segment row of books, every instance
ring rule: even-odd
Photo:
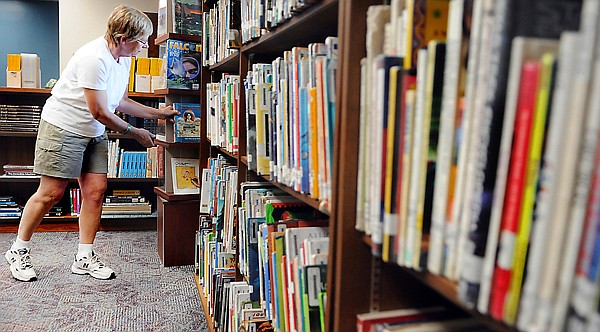
[[[257,300],[276,330],[303,331],[324,331],[323,317],[325,312],[327,269],[329,246],[329,224],[327,219],[301,201],[288,195],[270,184],[251,182],[242,183],[240,191],[243,206],[239,210],[238,238],[239,246],[238,260],[241,272],[253,287],[252,298]]]
[[[374,6],[368,10],[367,57],[362,61],[360,142],[356,228],[371,235],[374,253],[387,261],[445,276],[458,282],[458,298],[466,304],[522,330],[561,330],[566,327],[577,330],[596,325],[600,282],[596,273],[600,267],[593,259],[598,237],[598,198],[600,99],[600,24],[600,4],[596,1],[556,2],[551,30],[535,28],[549,23],[536,16],[524,18],[516,13],[535,13],[538,8],[529,2],[452,0],[448,1],[408,1],[392,1],[391,6]],[[439,35],[427,35],[424,31],[437,31]],[[392,29],[398,34],[381,34]]]
[[[160,165],[164,164],[164,148],[160,146],[151,147],[146,149],[146,151],[126,151],[119,146],[120,139],[109,140],[108,158],[109,164],[108,177],[115,178],[157,178],[164,174],[164,167]]]
[[[334,128],[336,108],[335,97],[335,81],[337,66],[337,37],[328,37],[324,43],[313,43],[306,47],[296,47],[277,58],[270,64],[253,64],[252,69],[244,80],[246,98],[247,144],[248,168],[262,175],[268,175],[274,180],[326,203],[331,200]]]
[[[128,88],[130,92],[154,93],[154,90],[168,88],[165,80],[167,69],[166,64],[163,58],[156,58],[152,57],[148,58],[131,56],[131,62],[129,76],[129,83]]]
[[[206,89],[207,99],[207,137],[210,141],[212,146],[218,146],[224,148],[234,154],[238,153],[239,146],[238,119],[239,110],[240,80],[239,75],[224,74],[218,83],[207,83]]]
[[[327,256],[329,246],[327,220],[304,203],[292,197],[268,183],[245,183],[241,185],[242,207],[237,208],[237,169],[227,165],[223,157],[211,159],[210,168],[204,170],[201,200],[201,211],[211,213],[201,217],[200,229],[197,234],[197,270],[208,302],[209,312],[215,328],[224,331],[236,331],[241,326],[252,324],[270,324],[278,330],[321,331],[323,323]],[[236,257],[244,281],[234,282]],[[234,216],[237,212],[238,219],[237,233],[234,234]]]
[[[264,34],[268,30],[273,28],[290,19],[299,12],[304,10],[317,1],[313,0],[293,0],[264,2],[260,0],[241,0],[241,37],[242,43],[248,43],[253,39],[258,38]]]
[[[200,36],[202,32],[202,1],[198,0],[158,0],[158,11],[157,36],[162,36],[171,33],[187,35]]]
[[[241,45],[241,31],[240,0],[220,0],[215,3],[213,7],[203,13],[203,24],[204,28],[203,33],[203,65],[208,66],[213,65],[236,53]]]
[[[25,132],[37,132],[41,116],[42,107],[35,105],[12,105],[0,104],[0,130],[4,131]]]

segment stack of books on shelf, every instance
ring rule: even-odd
[[[38,174],[34,172],[34,166],[32,165],[23,165],[7,164],[3,166],[4,176],[8,176],[21,177],[25,176],[28,177],[34,176],[38,176]]]
[[[272,179],[302,193],[309,194],[327,205],[331,200],[334,128],[336,112],[335,93],[335,81],[337,66],[337,37],[329,37],[322,43],[313,43],[305,47],[294,47],[270,63],[254,63],[244,80],[246,98],[247,144],[248,168],[260,175],[268,175]]]
[[[596,250],[600,244],[598,210],[600,193],[600,3],[596,1],[556,1],[546,14],[541,12],[541,1],[407,1],[392,1],[391,6],[375,6],[368,9],[367,56],[362,62],[360,148],[356,228],[371,235],[373,253],[385,261],[447,277],[457,282],[458,297],[465,305],[522,330],[561,330],[567,326],[572,330],[597,329],[600,287]]]
[[[237,207],[237,169],[227,165],[222,157],[211,160],[212,167],[203,171],[201,202],[201,213],[208,213],[197,234],[198,262],[199,278],[209,305],[209,312],[215,327],[224,330],[236,330],[245,325],[270,324],[278,330],[323,331],[324,305],[326,298],[327,267],[329,243],[329,223],[326,217],[299,200],[268,183],[248,182],[242,184],[240,190],[242,206]],[[235,281],[235,256],[237,252],[239,270],[243,277],[243,281]],[[238,218],[237,229],[233,226],[236,213]]]
[[[149,201],[143,196],[141,196],[139,190],[113,190],[112,195],[105,196],[105,201],[102,206],[102,216],[115,215],[148,215],[152,214],[152,207]]]
[[[42,106],[34,105],[12,105],[0,104],[0,131],[25,132],[36,132],[40,121]]]
[[[0,196],[0,219],[16,218],[20,218],[22,211],[22,207],[17,204],[13,196]]]

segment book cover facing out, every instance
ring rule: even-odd
[[[199,175],[199,159],[173,158],[171,160],[172,171],[173,191],[176,194],[199,194],[199,189],[193,184],[192,180],[195,178],[197,179]]]
[[[174,117],[175,132],[175,142],[199,142],[200,140],[201,118],[200,111],[200,104],[188,103],[174,103],[173,108],[179,111],[181,114]]]
[[[167,62],[166,81],[167,88],[176,89],[199,90],[201,78],[200,73],[201,49],[201,43],[171,39],[168,39],[164,47],[161,47],[162,57]]]

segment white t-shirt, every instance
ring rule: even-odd
[[[40,117],[47,122],[66,130],[87,137],[96,137],[102,135],[105,130],[105,126],[94,118],[90,112],[84,96],[84,88],[107,91],[108,106],[109,112],[114,112],[122,98],[128,85],[131,57],[120,57],[117,63],[109,51],[108,44],[104,37],[100,37],[82,46],[71,58],[52,90],[52,95],[46,102]]]

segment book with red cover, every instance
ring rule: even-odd
[[[499,245],[499,251],[494,274],[490,305],[490,313],[495,319],[503,320],[504,305],[509,286],[517,231],[519,224],[521,205],[524,188],[524,184],[527,167],[526,162],[530,144],[536,97],[540,68],[539,62],[531,60],[524,63],[522,67],[517,108],[517,115],[515,121],[513,143],[504,204],[502,215],[501,230]]]

